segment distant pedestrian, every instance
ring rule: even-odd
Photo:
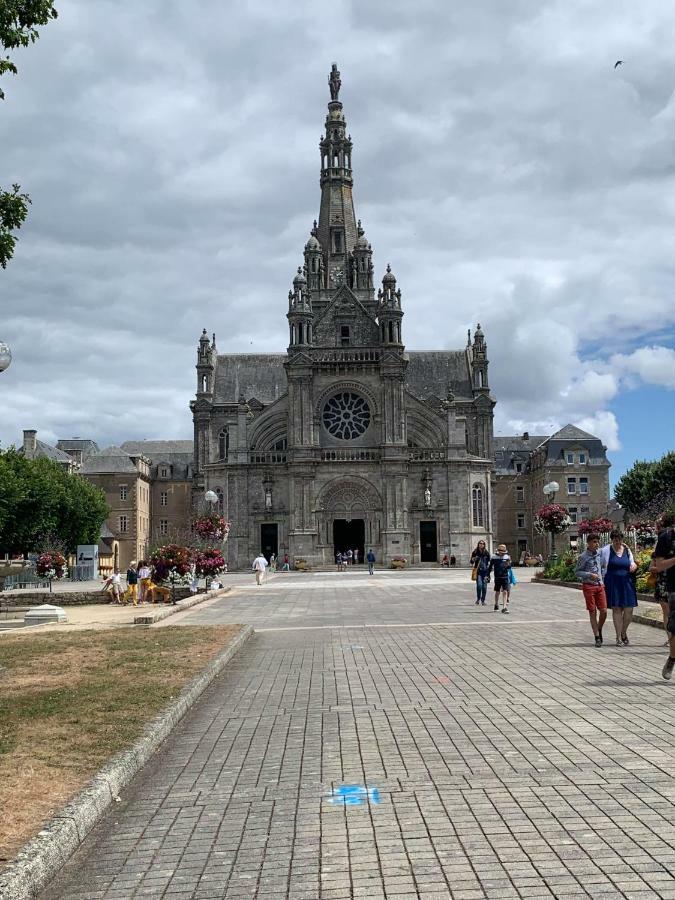
[[[277,559],[276,554],[272,553],[270,558],[269,565],[270,571],[271,573],[275,573],[277,568]]]
[[[358,565],[359,559],[359,550],[358,548],[354,548],[353,553],[353,563],[354,565]]]
[[[619,530],[613,530],[610,535],[611,542],[600,550],[607,606],[611,609],[616,636],[616,647],[626,646],[630,644],[627,633],[632,617],[634,608],[638,605],[636,590],[632,575],[637,569],[632,553],[623,540],[623,533]]]
[[[665,679],[670,680],[675,666],[675,515],[668,514],[661,517],[662,532],[660,531],[652,559],[652,567],[657,574],[666,573],[666,589],[668,593],[669,615],[667,626],[669,641],[669,655],[662,670],[662,674]]]
[[[198,593],[198,588],[199,580],[196,571],[196,565],[193,563],[190,570],[190,592],[193,596]]]
[[[265,557],[261,552],[254,560],[252,564],[252,568],[255,573],[256,583],[259,587],[263,583],[266,569],[268,565],[268,563]]]
[[[509,612],[508,607],[510,587],[509,586],[509,571],[511,568],[511,560],[505,544],[499,544],[497,548],[496,553],[491,556],[487,573],[488,580],[494,571],[494,611],[499,610],[499,598],[501,593],[502,599],[502,613],[506,614]]]
[[[126,575],[127,590],[124,596],[124,602],[128,602],[129,598],[135,608],[138,604],[137,592],[138,584],[138,575],[136,567],[136,562],[132,561],[129,565]]]
[[[486,542],[480,539],[470,558],[470,564],[472,568],[472,580],[474,580],[476,585],[476,596],[475,605],[485,605],[489,577],[488,573],[490,564],[490,554],[487,549]]]
[[[366,559],[367,559],[369,575],[374,575],[374,565],[376,561],[376,557],[371,547],[367,554]]]
[[[352,564],[353,554],[352,550],[348,549],[344,555],[346,558],[346,562],[348,566]]]
[[[449,568],[450,563],[449,562],[449,558],[447,553],[445,553],[442,558],[441,563],[441,567],[444,567]]]
[[[456,559],[455,555],[451,555],[450,558],[449,563],[450,561],[450,567],[455,567],[456,565]]]
[[[285,553],[283,562],[282,571],[290,571],[290,563],[289,558],[287,553],[286,555]]]
[[[150,568],[145,560],[140,560],[138,566],[138,578],[140,585],[140,602],[143,603],[147,600],[146,594],[151,581],[151,572]]]
[[[595,647],[599,647],[603,645],[602,629],[607,617],[607,600],[603,580],[601,554],[599,550],[600,539],[598,534],[592,533],[587,536],[587,549],[579,556],[576,567],[576,578],[581,581],[583,593],[595,642]]]

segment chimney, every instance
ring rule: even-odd
[[[33,459],[36,451],[37,437],[36,438],[37,432],[35,429],[24,429],[23,434],[23,446],[24,454],[27,459]]]
[[[527,431],[526,430],[523,434],[523,438],[522,438],[525,442],[529,441],[529,432]]]

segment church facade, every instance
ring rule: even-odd
[[[197,349],[197,395],[191,403],[194,427],[194,499],[197,504],[208,489],[214,490],[231,525],[228,551],[231,568],[246,567],[260,550],[314,566],[332,564],[337,551],[358,548],[362,557],[372,547],[380,563],[403,556],[408,564],[440,561],[445,552],[465,564],[476,541],[492,535],[493,399],[489,389],[487,345],[479,325],[462,350],[406,353],[404,342],[404,300],[390,265],[376,290],[372,248],[353,209],[352,143],[340,99],[341,76],[334,64],[329,77],[330,99],[321,143],[320,208],[287,299],[288,348],[280,354],[222,354],[204,330]]]

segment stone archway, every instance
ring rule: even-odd
[[[378,491],[366,480],[352,476],[332,480],[319,494],[316,511],[319,528],[319,544],[332,548],[333,553],[346,549],[351,539],[360,552],[360,559],[363,560],[367,546],[379,545],[382,522],[382,502]]]

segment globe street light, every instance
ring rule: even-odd
[[[559,484],[555,481],[551,481],[543,486],[543,491],[549,503],[553,503],[556,495],[560,488]],[[553,530],[551,532],[551,546],[550,555],[551,561],[554,561],[556,557],[555,546],[555,534]]]
[[[11,351],[9,347],[5,342],[0,341],[0,373],[5,371],[10,365],[12,360],[12,356]]]
[[[218,501],[218,495],[212,490],[207,490],[204,496],[205,501],[213,508]]]

